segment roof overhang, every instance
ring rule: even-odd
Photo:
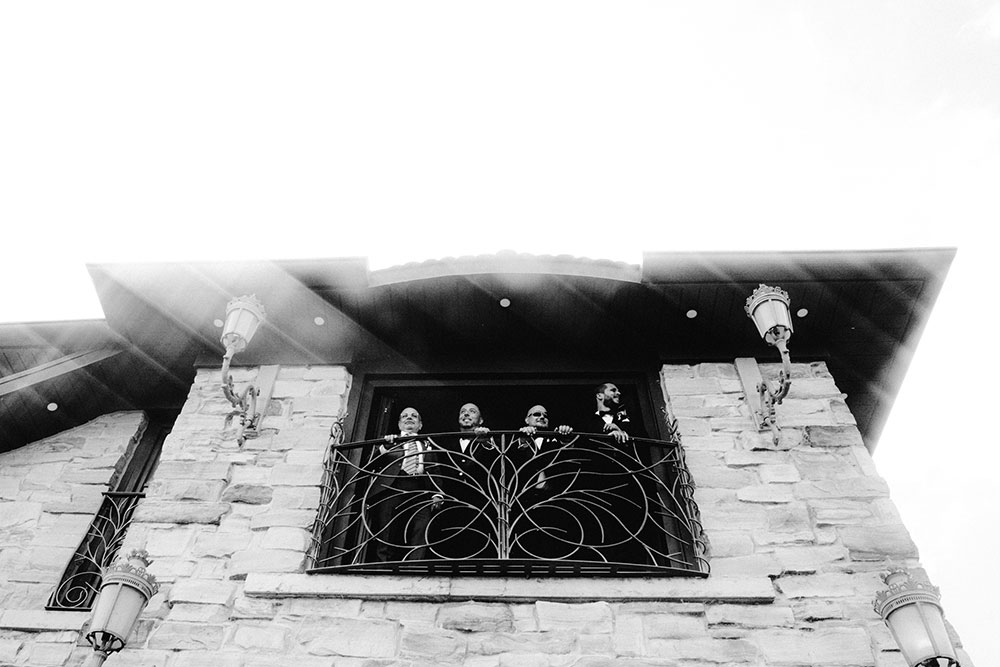
[[[572,368],[589,355],[606,355],[609,367],[620,364],[725,362],[744,355],[777,362],[777,355],[760,341],[742,309],[745,299],[760,282],[779,285],[792,295],[793,311],[806,307],[810,315],[798,319],[790,346],[793,362],[827,361],[848,401],[870,448],[875,444],[955,252],[952,248],[874,251],[747,253],[645,253],[641,266],[609,261],[509,253],[435,260],[370,272],[365,259],[93,265],[89,267],[111,331],[145,361],[167,372],[182,385],[195,363],[213,364],[221,362],[220,321],[230,298],[253,293],[265,304],[268,320],[236,363],[373,365],[411,373],[452,363],[452,369],[491,369],[491,363],[526,369],[543,359],[550,368]]]

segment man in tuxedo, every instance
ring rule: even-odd
[[[615,490],[611,498],[613,521],[604,521],[606,547],[600,550],[609,561],[639,563],[657,562],[658,557],[650,554],[662,550],[662,531],[656,527],[659,517],[644,517],[642,509],[657,499],[657,485],[648,469],[652,460],[648,445],[632,439],[647,437],[640,421],[632,422],[624,405],[619,387],[612,383],[603,383],[595,388],[596,409],[593,417],[594,431],[614,437],[617,447],[593,441],[591,447],[599,454],[597,467],[605,476],[601,482]],[[652,553],[645,548],[652,547]]]
[[[632,426],[626,410],[622,404],[621,394],[617,386],[612,383],[603,383],[595,389],[596,407],[594,422],[598,428],[593,432],[606,433],[615,438],[618,443],[625,443],[629,438],[629,432]]]
[[[548,430],[549,422],[547,410],[543,405],[535,405],[530,408],[525,418],[525,426],[519,430],[525,437],[518,438],[516,448],[511,457],[512,461],[519,471],[519,476],[524,480],[527,487],[533,487],[540,490],[546,487],[546,476],[543,470],[534,468],[545,467],[538,456],[565,445],[573,430],[569,425],[560,425],[555,430],[559,437],[537,435],[538,431]]]
[[[510,490],[514,495],[511,520],[513,534],[511,556],[515,558],[555,558],[568,556],[576,550],[575,544],[581,537],[575,529],[580,521],[568,519],[567,513],[573,513],[572,508],[561,506],[558,496],[571,487],[579,470],[580,462],[561,450],[571,442],[573,428],[567,425],[560,425],[554,431],[557,435],[540,435],[539,431],[549,430],[548,410],[542,405],[534,405],[527,412],[520,436],[516,438],[509,453],[514,475]]]
[[[434,442],[438,447],[431,471],[432,480],[437,491],[444,496],[444,504],[439,520],[442,542],[439,551],[448,558],[479,557],[496,557],[495,524],[497,513],[492,503],[490,480],[491,469],[498,456],[496,444],[490,436],[481,411],[475,403],[467,403],[461,407],[458,415],[459,435],[439,438]]]
[[[387,435],[385,444],[380,445],[378,455],[372,460],[371,469],[376,475],[368,492],[366,502],[370,519],[370,528],[376,544],[375,559],[381,562],[401,560],[421,560],[427,557],[427,529],[432,510],[439,502],[433,495],[433,489],[426,470],[431,464],[432,453],[428,442],[413,437],[423,428],[419,411],[409,406],[401,412],[398,422],[399,436]]]
[[[493,441],[488,435],[490,430],[485,426],[483,417],[478,405],[468,402],[461,407],[458,418],[459,436],[441,437],[435,442],[440,448],[438,459],[442,465],[432,472],[436,473],[441,489],[446,496],[466,499],[475,491],[484,487],[487,471],[497,452]]]

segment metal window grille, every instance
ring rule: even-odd
[[[50,597],[45,609],[78,611],[91,609],[100,587],[103,572],[115,559],[125,538],[135,509],[158,461],[163,442],[170,429],[166,422],[149,421],[134,435],[126,451],[127,465],[117,470],[109,484],[112,490],[105,492],[101,506],[95,515],[87,532],[63,573],[60,582]]]

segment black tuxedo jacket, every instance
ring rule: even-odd
[[[646,437],[645,431],[640,418],[632,422],[625,407],[619,407],[618,409],[604,414],[611,414],[612,418],[612,423],[616,425],[632,437]],[[598,433],[604,433],[605,422],[602,416],[595,412],[590,415],[588,424],[592,425],[587,428],[587,432]]]
[[[399,480],[406,479],[411,480],[415,478],[420,481],[418,488],[431,488],[427,474],[428,470],[428,465],[433,459],[433,446],[429,440],[422,440],[424,447],[424,473],[419,475],[407,475],[402,468],[405,447],[403,442],[397,439],[394,443],[384,443],[385,453],[379,452],[372,460],[368,468],[374,475],[368,495],[369,498],[374,498],[397,486]],[[411,482],[410,487],[415,486]]]
[[[517,493],[527,492],[533,496],[540,494],[552,494],[564,491],[573,484],[575,473],[581,469],[582,462],[572,444],[576,439],[576,435],[562,436],[541,436],[541,447],[536,443],[540,436],[529,436],[523,433],[514,440],[513,447],[509,452],[510,462],[517,469],[518,485]]]
[[[434,439],[434,448],[430,464],[426,469],[431,476],[432,484],[437,487],[447,496],[477,505],[480,498],[487,492],[490,470],[498,455],[497,447],[490,435],[477,436],[469,433],[469,444],[463,453],[459,436],[442,436]]]

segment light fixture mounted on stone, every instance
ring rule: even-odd
[[[881,575],[888,588],[877,593],[873,607],[889,628],[907,665],[911,667],[960,667],[956,654],[945,625],[938,588],[928,583],[915,581],[906,569],[894,568]]]
[[[139,616],[151,597],[160,589],[155,577],[146,570],[152,561],[144,550],[134,550],[128,554],[126,561],[120,561],[106,569],[104,574],[99,595],[86,638],[93,648],[94,652],[86,663],[86,667],[101,667],[110,654],[123,650],[137,623]]]
[[[777,348],[781,356],[782,366],[776,386],[761,378],[756,387],[757,396],[748,395],[758,428],[771,428],[775,444],[778,444],[780,431],[776,421],[775,408],[787,396],[791,383],[791,366],[787,343],[793,331],[790,313],[790,298],[787,292],[780,288],[761,284],[746,301],[745,310],[749,318],[752,319],[764,341],[769,345]]]
[[[226,416],[226,426],[238,416],[240,428],[238,441],[241,446],[247,438],[256,437],[261,416],[257,409],[257,401],[260,394],[259,388],[251,383],[237,395],[230,372],[230,365],[234,356],[245,349],[265,318],[265,311],[262,303],[253,295],[236,297],[228,303],[221,341],[225,348],[222,369],[222,386],[224,394],[235,409]]]

